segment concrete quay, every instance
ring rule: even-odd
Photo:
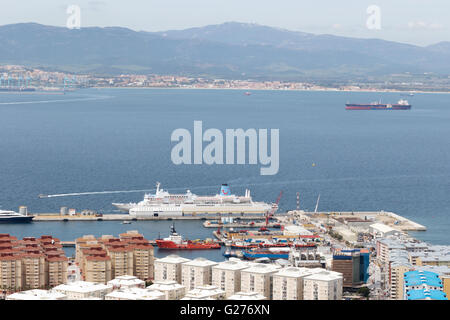
[[[58,221],[68,221],[66,222],[75,221],[136,221],[169,220],[217,220],[223,217],[229,217],[227,216],[213,215],[203,216],[205,215],[193,216],[161,216],[155,217],[151,216],[145,217],[135,217],[128,214],[114,214],[92,215],[61,215],[58,213],[36,213],[35,212],[33,222]],[[235,218],[250,220],[260,220],[265,218],[260,215],[246,215],[244,216],[235,216]],[[274,217],[282,216],[286,216],[286,213],[282,213],[278,214],[275,214]]]

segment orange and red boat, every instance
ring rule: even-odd
[[[199,250],[216,249],[220,249],[221,247],[219,243],[211,241],[212,242],[200,241],[183,240],[182,236],[177,233],[174,226],[172,224],[171,229],[170,237],[162,239],[157,239],[156,242],[158,248],[163,249],[186,250]]]

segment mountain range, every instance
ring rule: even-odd
[[[332,79],[361,79],[401,73],[432,73],[445,76],[450,74],[450,42],[443,42],[425,47],[377,39],[364,39],[327,35],[318,35],[275,28],[253,24],[230,22],[224,24],[178,30],[155,32],[136,31],[120,27],[86,27],[78,29],[43,25],[34,23],[23,23],[0,26],[0,63],[49,68],[76,73],[93,73],[99,75],[112,75],[124,73],[153,74],[176,74],[189,76],[277,80]]]

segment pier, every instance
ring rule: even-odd
[[[255,223],[248,222],[246,223],[242,222],[224,223],[220,223],[216,221],[205,221],[203,224],[204,227],[209,228],[259,228],[263,227],[274,228],[280,227],[280,223],[273,223],[269,222],[266,227],[266,222],[253,222]],[[261,220],[261,218],[258,219]]]
[[[229,217],[225,215],[209,215],[187,216],[153,216],[139,217],[131,216],[128,214],[114,214],[92,215],[83,215],[79,214],[75,215],[61,215],[58,213],[35,213],[33,221],[35,222],[56,221],[68,221],[66,222],[75,221],[131,221],[176,220],[217,220],[224,217]],[[243,216],[232,216],[235,218],[249,220],[261,220],[265,217],[261,215],[245,215]],[[285,213],[275,214],[274,217],[280,217],[287,216],[286,212]]]
[[[176,220],[219,220],[225,217],[232,217],[239,220],[255,220],[254,226],[249,223],[240,223],[234,222],[220,225],[222,228],[241,227],[245,228],[266,226],[264,222],[256,222],[266,218],[262,215],[245,215],[241,216],[215,215],[179,216],[156,216],[137,217],[126,214],[88,214],[62,215],[59,213],[35,213],[33,222],[60,221],[145,221]],[[303,215],[315,218],[326,223],[331,219],[351,217],[375,223],[382,223],[400,231],[426,231],[426,227],[409,219],[392,212],[384,211],[348,211],[308,212],[300,210],[295,210],[286,212],[273,214],[272,218],[278,220],[277,224],[285,222],[288,219],[296,219]],[[220,224],[211,221],[205,221],[204,227],[218,228]],[[267,227],[273,227],[274,223],[270,223]]]

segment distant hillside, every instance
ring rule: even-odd
[[[137,32],[126,28],[110,27],[106,28],[92,27],[71,30],[63,27],[46,26],[33,23],[0,26],[0,63],[20,64],[32,66],[50,67],[73,72],[91,72],[99,74],[139,73],[177,74],[231,78],[286,79],[293,80],[322,78],[349,78],[362,79],[369,75],[376,76],[405,72],[417,73],[432,72],[443,74],[450,74],[450,52],[448,43],[442,43],[427,47],[422,47],[375,39],[358,39],[328,35],[315,35],[250,24],[232,23],[194,28],[178,31],[152,32]]]

